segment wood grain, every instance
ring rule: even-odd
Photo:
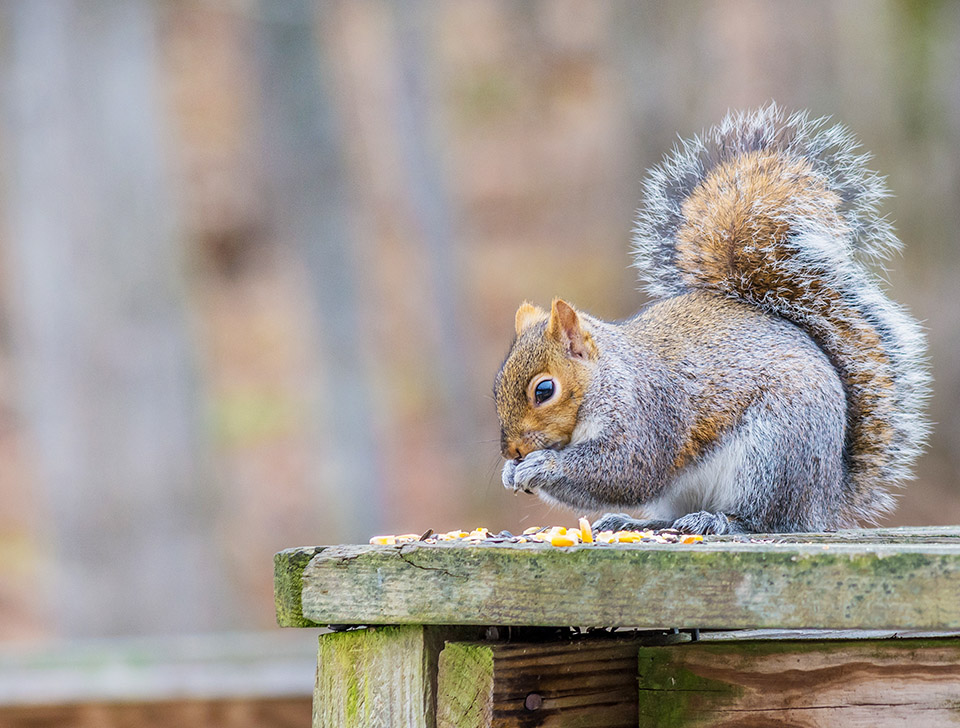
[[[929,543],[960,544],[960,526],[927,526],[925,527],[902,527],[863,529],[847,529],[829,532],[773,534],[760,535],[754,534],[738,534],[705,537],[712,542],[733,542],[770,541],[780,543],[853,543],[862,544],[883,543],[904,545]]]
[[[309,561],[322,549],[318,547],[306,547],[283,550],[274,556],[274,579],[275,607],[278,625],[293,627],[314,627],[321,626],[303,617],[302,610],[302,574]]]
[[[340,546],[318,549],[302,572],[301,605],[286,601],[278,611],[282,624],[296,624],[300,617],[314,623],[395,624],[555,625],[732,629],[850,629],[943,630],[960,629],[960,543],[914,543],[908,539],[895,543],[748,543],[732,541],[684,545],[637,544],[614,547],[594,544],[562,549],[539,545],[467,545]]]
[[[490,726],[493,714],[494,675],[494,659],[492,646],[481,644],[452,642],[447,644],[439,656],[437,699],[437,728],[473,728]]]
[[[960,639],[943,640],[901,640],[833,642],[789,642],[689,643],[673,647],[639,648],[639,725],[660,728],[695,726],[699,728],[819,728],[830,726],[869,728],[954,725],[960,722]]]
[[[520,728],[582,726],[594,728],[635,728],[638,719],[636,666],[639,642],[634,640],[576,640],[541,644],[449,643],[441,655],[438,688],[438,728]]]
[[[446,639],[466,639],[479,637],[479,632],[473,629],[409,626],[366,629],[320,635],[318,665],[313,713],[313,728],[366,728],[370,726],[403,726],[407,728],[435,728],[436,688],[438,658]]]

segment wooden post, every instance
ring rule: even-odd
[[[313,713],[313,728],[365,728],[369,726],[402,726],[406,728],[436,728],[436,690],[438,657],[446,639],[479,638],[479,630],[450,627],[403,626],[374,628],[320,635],[317,677]]]
[[[506,728],[522,726],[590,726],[594,728],[635,728],[638,719],[636,663],[639,644],[638,640],[614,640],[602,639],[569,642],[527,643],[448,643],[439,659],[437,728]]]
[[[351,728],[396,725],[430,728],[551,728],[638,726],[842,726],[943,725],[960,717],[960,526],[767,536],[712,537],[699,544],[588,544],[561,549],[541,544],[408,543],[396,546],[347,545],[285,550],[276,556],[278,621],[283,625],[299,626],[331,623],[393,625],[321,636],[313,725]],[[565,625],[656,628],[614,635],[561,638]],[[488,625],[504,626],[516,640],[555,636],[550,642],[477,641]],[[668,627],[699,628],[700,641],[676,644],[692,638]]]
[[[494,659],[493,648],[489,645],[466,643],[449,643],[440,654],[438,669],[438,703],[437,728],[472,728],[476,726],[490,726],[493,714],[494,674]]]

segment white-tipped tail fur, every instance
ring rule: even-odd
[[[873,520],[891,507],[893,501],[885,489],[908,477],[929,431],[923,412],[930,385],[922,330],[903,308],[888,299],[865,263],[871,259],[886,259],[901,245],[878,205],[888,195],[883,179],[866,167],[869,156],[859,152],[856,141],[845,128],[801,113],[789,115],[773,104],[755,111],[729,114],[719,125],[679,145],[649,174],[635,228],[634,263],[648,292],[659,299],[704,288],[753,304],[800,326],[817,342],[839,373],[846,392],[848,416],[846,450],[849,508],[858,519]]]

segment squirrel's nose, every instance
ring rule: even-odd
[[[529,443],[524,440],[520,440],[507,443],[502,450],[503,456],[507,459],[517,460],[521,459],[531,452],[534,448]]]
[[[521,457],[521,455],[517,446],[515,443],[507,443],[502,449],[502,453],[505,459],[511,460],[515,460]]]

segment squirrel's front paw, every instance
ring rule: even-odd
[[[516,460],[507,460],[504,464],[502,472],[502,482],[505,488],[509,490],[516,490],[514,479],[517,462]]]
[[[505,464],[503,472],[503,480],[504,486],[515,491],[523,491],[529,493],[555,480],[561,474],[561,467],[557,453],[552,450],[538,450],[528,454],[520,461],[509,461]]]

